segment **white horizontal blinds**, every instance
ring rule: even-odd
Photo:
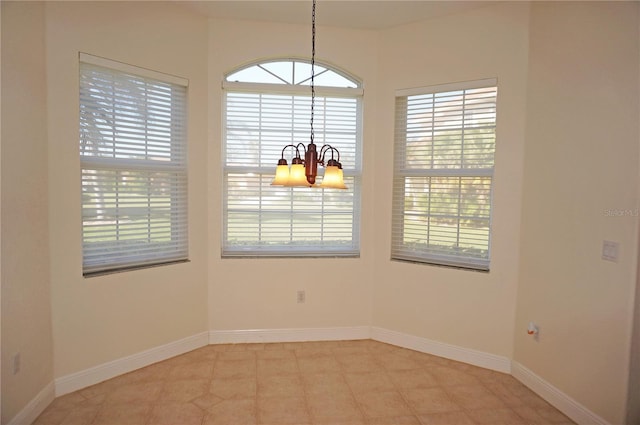
[[[88,274],[188,259],[187,227],[186,97],[186,85],[146,77],[130,72],[134,68],[127,65],[123,72],[118,63],[112,63],[115,69],[84,62],[80,62],[80,154],[82,173],[83,273]]]
[[[223,256],[277,256],[281,255],[312,256],[350,256],[359,254],[360,127],[361,100],[359,96],[324,96],[316,94],[314,110],[314,142],[319,150],[323,144],[330,144],[339,150],[348,190],[297,188],[271,186],[276,166],[285,145],[301,143],[306,146],[310,141],[310,91],[308,87],[300,87],[299,94],[288,94],[276,91],[246,91],[247,86],[229,86],[226,91],[224,165],[225,206],[224,213]],[[293,150],[288,148],[283,156],[291,163]],[[319,167],[317,185],[322,181],[323,167]]]
[[[441,88],[425,89],[422,93],[396,97],[395,161],[394,166],[392,246],[391,258],[489,270],[492,179],[494,163],[497,89],[493,80],[458,88],[448,85],[445,92]]]
[[[284,254],[307,255],[343,255],[354,254],[358,252],[357,238],[354,238],[355,221],[353,190],[330,190],[299,188],[283,188],[270,185],[273,175],[267,175],[239,173],[230,173],[226,175],[227,181],[227,203],[225,215],[226,227],[224,254],[229,256],[238,255],[279,255]],[[345,177],[345,183],[350,187],[355,186],[354,177]]]
[[[235,92],[228,91],[226,98],[226,166],[266,167],[265,172],[273,173],[285,145],[302,143],[306,146],[310,141],[310,106],[311,100],[309,96]],[[314,141],[319,151],[323,144],[327,143],[339,150],[341,162],[346,174],[357,167],[358,114],[359,102],[358,98],[323,97],[316,96],[314,108]],[[293,150],[285,152],[285,158],[290,160]]]

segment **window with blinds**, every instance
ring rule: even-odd
[[[348,190],[271,186],[278,160],[285,145],[302,143],[306,146],[310,140],[310,116],[311,94],[309,86],[310,74],[309,63],[296,60],[283,60],[255,64],[229,74],[224,80],[225,102],[223,162],[223,174],[224,184],[222,257],[262,256],[359,256],[361,145],[361,107],[362,89],[357,81],[343,73],[322,65],[316,65],[316,92],[314,112],[314,142],[319,148],[327,142],[339,150]],[[292,152],[285,151],[284,157],[291,163]],[[319,167],[319,176],[324,168]]]
[[[87,275],[187,260],[188,256],[187,221],[186,105],[187,80],[88,55],[80,54],[80,114],[79,129],[82,199],[83,275]]]
[[[490,251],[491,202],[494,163],[497,89],[495,79],[401,91],[396,95],[395,152],[393,194],[392,259],[428,263],[489,271]]]

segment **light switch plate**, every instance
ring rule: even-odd
[[[617,262],[619,253],[619,245],[617,242],[604,240],[602,248],[602,259],[608,261]]]

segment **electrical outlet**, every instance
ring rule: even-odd
[[[306,294],[304,290],[298,290],[297,293],[297,303],[305,303],[306,299]]]
[[[618,242],[604,240],[602,248],[602,259],[608,261],[617,262],[619,253],[619,246]]]
[[[13,356],[12,361],[12,371],[13,375],[15,375],[20,371],[21,361],[20,353],[17,353]]]

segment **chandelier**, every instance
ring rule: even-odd
[[[278,162],[275,177],[271,184],[276,186],[299,187],[313,187],[347,189],[344,183],[343,172],[338,149],[326,144],[318,150],[314,142],[314,122],[315,88],[314,82],[315,74],[315,22],[316,0],[313,0],[312,11],[312,44],[311,67],[311,81],[310,138],[310,143],[306,146],[302,143],[286,145],[282,150],[281,158]],[[290,169],[284,155],[287,148],[293,148],[295,155],[291,160],[292,164]],[[318,165],[324,166],[325,170],[321,184],[317,187],[316,182]],[[304,155],[304,160],[301,155],[301,151]]]

